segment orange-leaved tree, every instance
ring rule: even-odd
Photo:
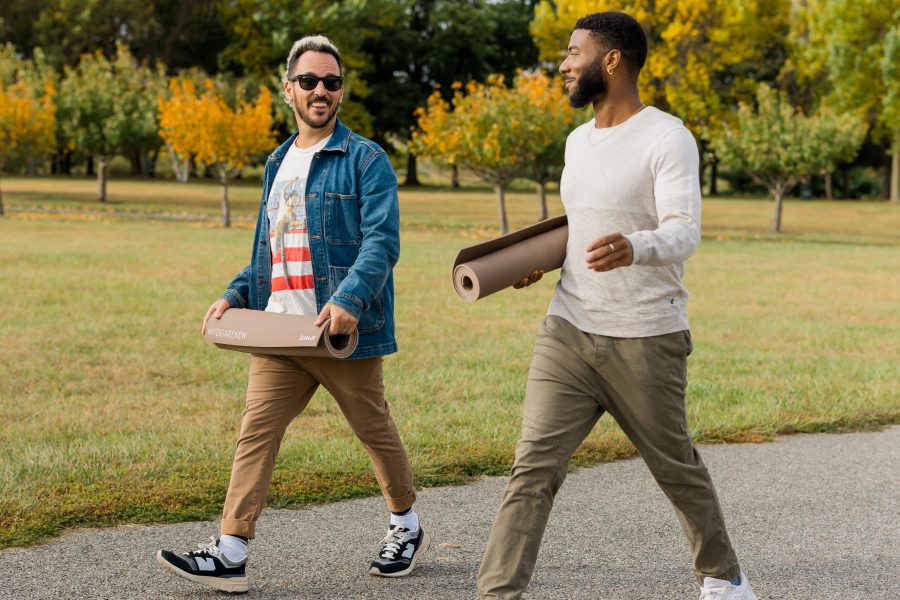
[[[271,94],[264,86],[260,86],[258,96],[252,101],[240,98],[244,95],[238,91],[233,109],[226,100],[226,92],[208,79],[198,100],[196,117],[191,126],[193,137],[192,151],[197,162],[211,167],[218,173],[222,188],[222,221],[224,227],[229,227],[231,223],[228,199],[228,183],[262,151],[270,150],[274,143]]]
[[[172,163],[176,180],[183,183],[187,182],[189,175],[191,158],[195,151],[197,134],[194,127],[199,117],[201,109],[201,100],[192,81],[172,77],[169,82],[167,95],[158,97],[160,133]]]
[[[442,100],[439,89],[433,93],[426,106],[417,109],[418,129],[414,132],[411,146],[416,154],[437,159],[449,165],[466,168],[490,185],[497,195],[500,230],[505,234],[509,230],[505,204],[505,193],[513,179],[530,175],[542,169],[534,166],[538,160],[549,160],[548,149],[561,138],[565,139],[566,131],[557,115],[565,115],[565,101],[560,102],[548,117],[548,104],[536,100],[540,89],[548,90],[554,86],[542,74],[519,74],[514,87],[507,87],[502,76],[491,76],[486,83],[472,82],[464,86],[459,83],[454,84],[454,94],[450,102]]]
[[[55,146],[55,116],[56,108],[53,101],[54,89],[52,83],[46,82],[41,90],[35,90],[24,78],[10,83],[0,82],[0,176],[10,160],[19,157],[24,157],[41,152],[51,152]],[[5,214],[0,190],[0,217]]]
[[[532,128],[538,132],[545,144],[529,167],[522,173],[523,177],[535,182],[538,199],[538,220],[547,219],[546,184],[551,181],[559,182],[564,164],[565,144],[568,134],[581,122],[586,121],[588,117],[585,111],[579,111],[572,108],[567,98],[562,80],[557,77],[551,78],[542,72],[527,74],[520,74],[516,79],[515,90],[529,100],[532,107],[529,117]]]

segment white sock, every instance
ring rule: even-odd
[[[414,509],[410,508],[406,513],[401,515],[391,514],[390,521],[391,526],[395,526],[402,527],[412,532],[418,531],[419,527],[419,519]]]
[[[238,537],[226,534],[219,537],[218,547],[229,561],[237,563],[243,562],[248,557],[248,542]]]

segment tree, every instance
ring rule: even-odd
[[[873,137],[893,154],[891,173],[890,197],[894,201],[900,201],[900,160],[893,148],[900,148],[900,128],[897,117],[897,77],[900,70],[900,52],[897,48],[897,29],[900,25],[900,0],[804,0],[798,3],[791,24],[792,53],[782,77],[794,85],[812,103],[823,103],[838,112],[850,112],[861,115],[870,128]]]
[[[416,109],[424,104],[435,89],[442,89],[445,101],[451,99],[453,82],[484,81],[491,73],[499,73],[511,81],[520,67],[535,65],[538,53],[527,30],[533,11],[533,2],[517,0],[486,1],[482,0],[402,0],[394,3],[399,10],[393,22],[382,24],[373,35],[364,38],[362,44],[365,61],[363,75],[369,90],[363,101],[373,120],[376,141],[386,146],[392,139],[403,143],[409,140],[416,122]],[[405,185],[418,185],[416,155],[408,151]]]
[[[55,144],[54,131],[55,106],[53,102],[54,90],[50,82],[40,92],[34,89],[22,78],[10,84],[0,80],[0,178],[9,161],[16,157],[27,156],[34,152],[51,151]],[[0,190],[0,216],[5,215],[2,197],[2,190]]]
[[[55,130],[50,139],[58,140],[59,123],[56,117],[55,92],[58,75],[49,64],[40,48],[33,49],[31,58],[21,57],[11,42],[0,47],[0,85],[11,86],[19,82],[32,92],[34,101],[39,105],[52,109],[53,114],[48,117]],[[46,154],[46,147],[43,143],[38,146],[24,144],[10,157],[17,163],[24,162],[29,174],[34,174],[40,154]],[[47,90],[53,91],[49,96]],[[7,169],[11,163],[6,164]]]
[[[197,93],[194,83],[189,79],[171,78],[169,84],[167,95],[158,97],[158,104],[160,127],[160,133],[172,163],[174,173],[177,181],[183,183],[188,181],[191,163],[196,147],[196,133],[193,125],[198,122],[202,108],[202,103]]]
[[[130,149],[158,146],[156,100],[163,81],[161,67],[154,70],[137,62],[126,46],[118,44],[116,56],[111,61],[98,52],[92,55],[84,55],[76,68],[66,67],[59,100],[60,117],[63,122],[65,135],[77,151],[94,158],[97,169],[99,202],[106,202],[106,169],[113,156]]]
[[[227,43],[218,8],[226,3],[221,0],[194,0],[187,2],[176,0],[154,0],[147,2],[134,2],[130,0],[5,0],[0,5],[0,39],[11,41],[22,54],[29,57],[33,47],[42,47],[55,67],[61,70],[64,65],[76,66],[81,55],[99,50],[108,57],[115,53],[117,42],[128,45],[135,57],[151,64],[161,62],[173,69],[200,67],[211,73],[217,72],[217,57]]]
[[[231,223],[228,197],[228,184],[259,152],[271,149],[274,144],[272,129],[272,96],[266,87],[260,85],[257,99],[253,101],[238,99],[233,108],[225,101],[225,93],[211,81],[207,81],[204,90],[197,103],[197,117],[191,126],[195,144],[192,150],[198,162],[212,167],[218,173],[222,188],[222,225],[229,228]],[[169,143],[164,130],[163,137]]]
[[[884,53],[881,63],[883,75],[883,79],[886,83],[886,93],[882,104],[881,120],[892,142],[891,150],[892,160],[890,194],[891,202],[900,202],[900,10],[895,15],[897,23],[886,35],[884,47]]]
[[[701,147],[701,175],[710,164],[715,164],[715,149],[709,145],[716,132],[724,126],[739,102],[752,102],[758,81],[772,81],[786,59],[784,39],[787,33],[790,2],[783,0],[627,0],[599,2],[595,0],[543,0],[537,6],[531,29],[543,59],[556,66],[564,57],[569,37],[578,18],[589,13],[605,10],[621,10],[635,16],[647,33],[650,51],[639,81],[643,101],[679,116],[698,139]]]
[[[515,92],[520,94],[530,102],[529,113],[525,118],[529,119],[533,127],[544,135],[546,142],[528,167],[520,175],[536,184],[538,203],[538,221],[548,218],[546,199],[546,184],[551,181],[559,181],[564,164],[565,144],[568,135],[580,121],[586,120],[585,112],[574,110],[568,102],[562,82],[559,78],[551,78],[541,71],[521,76],[516,79]]]
[[[429,97],[426,108],[418,109],[418,129],[413,133],[412,146],[417,154],[438,158],[449,164],[466,168],[491,185],[497,195],[500,228],[503,235],[509,230],[505,204],[505,192],[512,180],[529,172],[533,172],[535,162],[560,136],[557,120],[544,118],[545,105],[534,101],[535,92],[523,92],[528,86],[549,88],[546,77],[540,73],[519,76],[514,88],[506,87],[503,75],[492,75],[485,84],[472,81],[464,86],[460,83],[453,84],[454,94],[450,102],[444,100],[439,89]]]
[[[820,172],[834,162],[857,151],[865,135],[865,127],[858,117],[850,114],[839,115],[824,107],[808,116],[791,105],[785,93],[772,90],[767,84],[760,84],[757,96],[757,109],[742,103],[737,114],[735,127],[727,126],[716,136],[715,143],[722,158],[730,164],[741,169],[769,190],[775,201],[775,210],[771,229],[777,233],[781,228],[782,203],[784,195],[805,176]]]

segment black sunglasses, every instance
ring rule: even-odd
[[[330,75],[323,77],[305,74],[289,77],[287,81],[298,82],[302,90],[310,91],[315,89],[320,81],[323,82],[325,89],[332,92],[337,91],[341,88],[344,78],[341,76]]]

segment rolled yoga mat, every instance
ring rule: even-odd
[[[492,240],[463,249],[458,253],[453,266],[452,280],[455,291],[463,301],[472,302],[511,286],[538,270],[547,272],[560,268],[565,258],[568,235],[567,217],[565,215],[549,219]]]
[[[359,333],[356,329],[349,335],[328,335],[330,318],[317,328],[314,324],[317,317],[272,313],[263,311],[231,308],[225,311],[220,319],[210,318],[204,338],[220,348],[257,354],[274,355],[346,358],[354,352],[358,343]]]

